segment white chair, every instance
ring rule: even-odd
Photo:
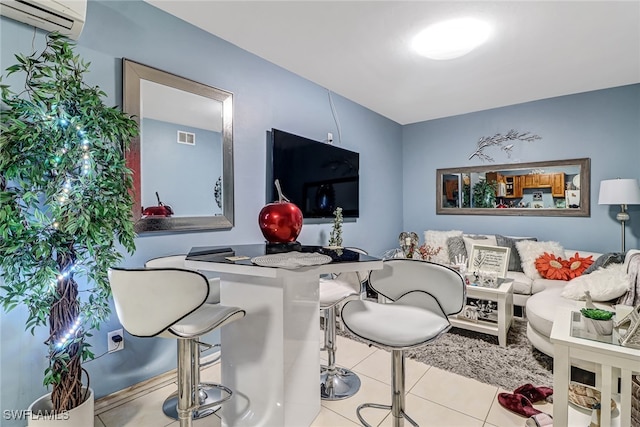
[[[197,373],[196,383],[198,384],[198,394],[199,404],[204,406],[221,399],[221,393],[219,389],[215,387],[208,387],[204,384],[200,382],[200,370],[218,361],[219,357],[204,356],[199,358],[199,369]],[[158,257],[148,260],[145,264],[145,268],[172,268],[187,269],[185,266],[186,255],[181,254]],[[209,286],[209,294],[205,302],[208,304],[220,304],[220,278],[207,278]],[[178,393],[175,392],[167,397],[163,404],[163,411],[169,418],[178,419],[177,408]],[[213,349],[220,349],[220,344],[213,345],[198,341],[198,346],[201,353]],[[196,419],[203,418],[215,412],[218,408],[214,407],[204,411],[195,411],[193,417]]]
[[[212,383],[204,383],[208,387],[219,389],[225,395],[220,400],[202,405],[197,401],[199,376],[198,338],[203,335],[226,324],[244,317],[245,311],[239,308],[206,303],[209,293],[209,284],[207,278],[198,272],[182,269],[169,268],[153,269],[129,269],[111,268],[108,274],[116,312],[124,328],[129,334],[139,337],[157,337],[177,339],[177,375],[178,383],[177,414],[181,427],[192,427],[195,413],[206,411],[223,403],[231,397],[232,391],[223,385]]]
[[[153,258],[144,263],[146,268],[172,268],[189,269],[185,267],[186,255],[182,254],[177,255],[172,255]],[[220,304],[220,278],[208,278],[209,286],[209,294],[206,303],[213,304]]]
[[[349,369],[337,367],[335,355],[337,349],[336,342],[336,320],[338,313],[337,307],[344,302],[353,299],[358,299],[362,294],[368,276],[359,273],[351,272],[339,274],[329,279],[321,278],[319,289],[320,308],[324,311],[324,343],[322,350],[327,350],[327,365],[321,365],[320,374],[320,391],[322,400],[339,400],[347,398],[353,395],[359,390],[361,382],[358,376]],[[367,255],[366,252],[358,248],[349,247],[345,249]]]
[[[342,310],[342,321],[347,330],[367,342],[391,351],[392,355],[392,388],[391,405],[368,403],[360,405],[357,409],[357,417],[364,426],[370,426],[362,417],[361,410],[365,408],[374,408],[391,410],[393,427],[404,426],[404,419],[414,426],[418,425],[405,412],[405,375],[404,350],[425,345],[449,330],[451,326],[447,317],[461,311],[465,302],[466,293],[464,280],[459,273],[443,265],[422,261],[406,259],[392,259],[384,261],[382,270],[372,271],[369,278],[371,287],[390,302],[385,304],[366,300],[352,300],[345,303]]]

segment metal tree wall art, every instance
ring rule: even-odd
[[[484,149],[488,147],[498,147],[505,152],[510,159],[511,155],[511,151],[514,145],[513,143],[507,144],[510,141],[519,141],[532,142],[541,138],[540,136],[526,132],[521,133],[512,129],[505,135],[499,133],[493,136],[480,138],[477,143],[477,148],[469,157],[469,161],[474,157],[478,157],[480,160],[492,162],[495,160],[492,157],[484,153]]]

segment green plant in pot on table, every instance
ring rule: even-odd
[[[594,308],[582,308],[580,311],[585,320],[588,331],[594,333],[601,335],[611,335],[613,328],[613,320],[614,312],[602,309]]]
[[[117,242],[131,253],[135,250],[133,223],[131,218],[132,198],[129,192],[132,186],[131,172],[125,165],[124,154],[130,140],[138,132],[136,122],[117,109],[105,106],[101,99],[107,95],[97,87],[88,86],[82,78],[90,65],[73,53],[73,44],[60,34],[48,34],[43,50],[29,55],[16,54],[17,64],[7,68],[7,77],[15,73],[24,74],[24,86],[19,93],[5,84],[1,85],[3,104],[0,117],[0,271],[4,282],[0,295],[0,302],[7,312],[23,304],[27,309],[26,329],[33,334],[36,327],[47,326],[50,334],[45,342],[48,350],[48,365],[44,374],[44,385],[51,388],[51,399],[54,411],[68,411],[83,403],[90,388],[82,384],[82,362],[94,357],[86,338],[110,315],[107,270],[123,258],[117,249]],[[80,286],[76,280],[82,276],[87,285]]]

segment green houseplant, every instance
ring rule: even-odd
[[[495,181],[489,182],[485,179],[482,179],[473,185],[473,208],[491,208],[495,207],[496,193],[496,189],[497,185]]]
[[[82,80],[90,65],[73,52],[73,44],[63,36],[53,33],[47,36],[46,45],[41,51],[28,55],[15,54],[17,64],[6,68],[7,76],[16,73],[24,74],[24,88],[17,94],[5,84],[0,85],[3,103],[0,119],[0,273],[5,281],[0,294],[0,302],[7,312],[22,304],[29,310],[25,328],[33,334],[36,327],[49,326],[49,336],[45,343],[48,348],[48,365],[44,374],[44,385],[51,386],[53,409],[59,412],[70,410],[83,402],[82,362],[94,357],[86,339],[110,314],[107,270],[122,259],[117,247],[118,243],[131,253],[135,250],[133,224],[131,220],[132,199],[129,191],[132,185],[131,173],[125,165],[124,153],[131,138],[137,134],[137,124],[122,112],[103,103],[104,92],[97,87],[91,87]],[[76,280],[81,277],[85,283],[81,287]]]

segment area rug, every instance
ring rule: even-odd
[[[498,345],[497,337],[465,330],[454,328],[436,340],[418,349],[406,351],[406,356],[432,366],[511,391],[525,383],[531,383],[537,386],[553,386],[553,376],[552,371],[553,359],[533,347],[526,337],[526,321],[515,318],[508,334],[507,347],[502,347]],[[345,330],[337,333],[344,336],[357,341],[362,341]]]

